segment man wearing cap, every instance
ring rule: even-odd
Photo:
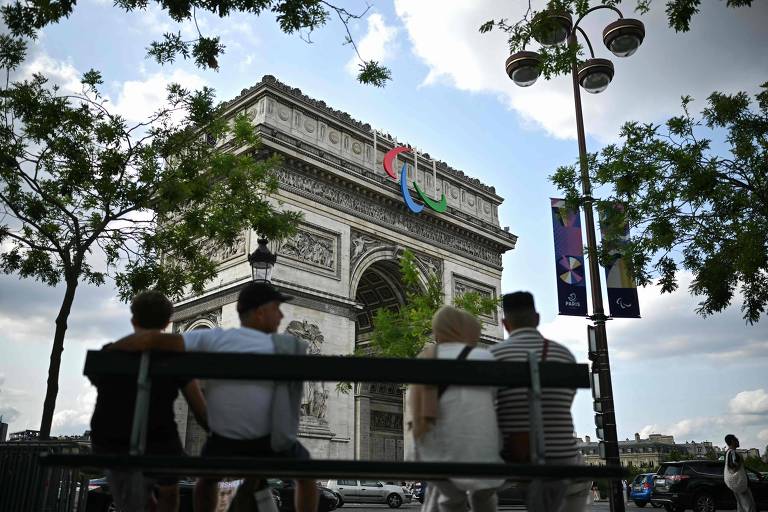
[[[533,296],[527,292],[517,292],[504,295],[502,303],[504,312],[503,324],[509,335],[506,340],[489,349],[498,361],[527,362],[529,351],[533,351],[541,361],[568,363],[575,363],[575,358],[568,348],[554,341],[545,339],[537,329],[540,318],[535,309]],[[542,412],[545,447],[545,464],[579,464],[571,410],[576,389],[546,388],[542,390]],[[497,391],[497,419],[504,441],[502,456],[509,463],[521,463],[530,462],[529,448],[531,427],[529,417],[528,388],[508,388]],[[570,486],[564,481],[533,481],[527,490],[527,510],[535,512],[565,512],[582,510],[586,500],[587,486],[575,484]]]
[[[208,422],[211,433],[202,451],[202,456],[236,456],[309,458],[309,453],[296,439],[302,387],[302,382],[273,383],[269,381],[209,380],[205,391],[208,408]],[[221,328],[193,330],[182,335],[163,333],[143,333],[131,335],[111,345],[111,349],[140,351],[155,350],[273,354],[274,353],[304,355],[307,349],[306,343],[292,335],[275,334],[283,317],[279,304],[293,298],[279,292],[271,284],[251,282],[244,286],[239,293],[237,306],[241,327],[226,329]],[[195,511],[200,512],[215,511],[218,495],[218,478],[200,478],[195,489]],[[317,486],[313,480],[298,480],[295,496],[296,512],[315,512],[318,496]]]

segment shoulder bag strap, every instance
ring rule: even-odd
[[[544,337],[543,342],[543,347],[541,357],[541,362],[546,361],[547,358],[550,341]]]
[[[474,347],[467,345],[462,350],[458,356],[456,360],[462,360],[466,359],[468,355]],[[438,387],[438,391],[437,395],[438,399],[443,395],[449,386],[449,384],[440,384]]]

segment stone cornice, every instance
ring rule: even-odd
[[[483,235],[434,216],[416,216],[407,212],[404,206],[358,185],[356,191],[353,184],[345,180],[328,180],[315,168],[303,169],[283,167],[276,170],[280,189],[289,192],[378,225],[386,229],[417,239],[496,269],[501,270],[501,254],[513,247]]]
[[[399,195],[399,188],[397,184],[365,168],[326,152],[304,141],[299,140],[276,129],[266,126],[259,126],[259,135],[264,142],[271,143],[279,150],[281,146],[288,146],[293,151],[343,172],[351,170],[377,189],[389,190],[395,195]],[[480,228],[490,235],[502,239],[504,247],[503,251],[514,249],[518,237],[506,230],[502,229],[496,225],[468,214],[456,208],[449,206],[444,215]]]
[[[270,89],[288,97],[294,102],[321,113],[348,128],[359,132],[366,137],[373,138],[373,130],[370,124],[357,120],[345,112],[334,109],[321,100],[317,100],[306,95],[299,89],[290,86],[281,82],[272,75],[264,75],[260,81],[251,87],[241,90],[240,95],[221,105],[228,111],[236,110],[241,104],[248,103],[250,99],[266,89]],[[487,185],[460,170],[455,169],[443,161],[437,160],[437,171],[494,197],[499,204],[504,200],[496,194],[495,187]],[[393,143],[384,139],[389,144]],[[425,157],[430,158],[427,153]]]

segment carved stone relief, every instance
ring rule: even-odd
[[[212,243],[206,244],[208,247],[207,253],[215,263],[220,264],[237,257],[244,255],[246,250],[246,236],[244,231],[238,237],[232,245],[223,247],[213,245]]]
[[[325,419],[327,411],[327,401],[329,395],[325,388],[325,383],[321,382],[305,382],[301,408],[301,415],[312,417],[319,419]],[[308,354],[313,355],[320,355],[324,338],[318,326],[310,323],[306,321],[291,321],[285,331],[305,340],[308,344]]]
[[[456,297],[460,296],[468,292],[474,292],[489,298],[496,298],[496,291],[494,287],[478,282],[453,273],[453,296]],[[498,324],[498,313],[494,310],[493,315],[481,315],[481,318],[487,323]]]
[[[403,415],[398,413],[373,410],[371,413],[370,425],[372,430],[402,432],[403,428]]]
[[[392,230],[435,243],[443,247],[496,268],[501,268],[501,251],[486,246],[478,240],[474,240],[451,231],[440,229],[428,221],[385,206],[350,190],[332,185],[325,181],[301,174],[297,171],[280,168],[275,171],[281,188],[312,199],[342,211],[346,211]],[[353,245],[353,255],[355,250]]]
[[[351,232],[350,257],[350,268],[354,268],[361,257],[374,248],[386,245],[384,241],[366,234],[353,230]]]
[[[214,310],[210,310],[188,318],[180,320],[174,320],[173,325],[173,332],[178,334],[199,328],[205,328],[218,327],[221,325],[222,311],[221,307]]]
[[[339,257],[340,243],[340,234],[309,224],[303,223],[298,229],[296,234],[284,242],[280,249],[280,257],[285,257],[300,263],[299,267],[306,270],[315,271],[338,278],[340,274],[340,261]]]

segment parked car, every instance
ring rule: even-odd
[[[273,490],[279,494],[280,504],[278,508],[282,512],[289,512],[295,510],[295,504],[294,497],[295,491],[294,482],[290,480],[268,479],[268,484]],[[340,503],[335,493],[331,490],[323,486],[319,486],[320,490],[319,497],[318,512],[330,512],[336,509]]]
[[[329,480],[327,486],[330,490],[339,496],[341,500],[341,504],[346,503],[384,503],[388,505],[392,508],[398,508],[404,503],[411,503],[413,495],[401,486],[385,484],[380,481],[366,480],[338,479],[340,480]]]
[[[662,505],[651,503],[651,497],[653,489],[653,483],[657,473],[645,473],[637,475],[630,485],[630,494],[629,499],[635,503],[639,507],[644,507],[650,502],[654,508],[658,508]]]
[[[681,512],[686,509],[691,509],[695,512],[713,512],[719,509],[736,509],[735,495],[724,483],[724,461],[693,460],[691,461],[679,461],[662,463],[657,473],[651,497],[651,503],[662,505],[670,512]],[[768,510],[768,480],[757,472],[747,469],[748,483],[756,503],[758,510]]]
[[[423,481],[418,481],[420,482],[415,482],[412,486],[411,490],[413,495],[413,498],[419,501],[419,503],[423,504],[425,499],[426,491],[427,487],[427,483]]]

